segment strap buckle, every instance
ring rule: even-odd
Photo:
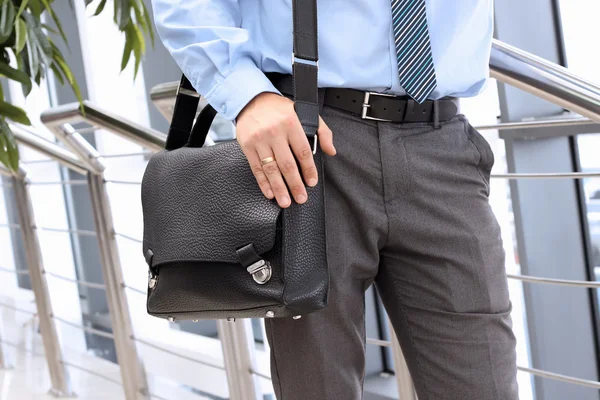
[[[191,97],[200,98],[201,97],[199,93],[198,93],[194,90],[185,87],[184,88],[182,84],[179,84],[177,88],[176,95],[177,96],[182,95]]]
[[[297,62],[301,64],[305,64],[314,66],[318,68],[318,61],[319,60],[315,61],[309,59],[305,59],[297,56],[293,53],[292,52],[291,61],[292,66]]]
[[[365,92],[364,98],[362,106],[361,118],[366,120],[370,120],[386,122],[390,122],[393,120],[386,119],[382,119],[369,116],[368,113],[369,108],[371,107],[370,100],[371,95],[375,96],[386,97],[397,97],[396,95],[383,93],[371,92]]]

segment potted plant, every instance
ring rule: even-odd
[[[0,46],[4,49],[0,61],[0,75],[20,83],[25,97],[29,94],[34,83],[39,85],[49,69],[60,83],[70,85],[79,101],[83,101],[76,81],[60,50],[55,44],[55,39],[67,41],[61,22],[52,8],[53,0],[0,0]],[[153,45],[154,41],[150,14],[143,0],[111,0],[112,6],[106,7],[107,0],[96,1],[92,6],[93,0],[69,0],[73,1],[85,1],[86,7],[95,6],[94,16],[112,9],[115,23],[126,38],[122,57],[121,70],[125,68],[132,59],[135,64],[135,77],[145,50],[145,35],[149,36]],[[0,162],[11,170],[17,170],[19,157],[18,148],[8,121],[30,126],[30,120],[24,110],[5,101],[3,90],[0,84]],[[55,30],[43,23],[43,13],[54,22]]]

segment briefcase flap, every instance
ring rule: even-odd
[[[262,193],[252,173],[247,160],[236,140],[208,147],[196,148],[185,147],[170,151],[163,151],[154,155],[149,162],[142,183],[142,201],[144,220],[143,248],[148,262],[154,267],[167,263],[200,261],[213,262],[240,263],[235,250],[252,242],[258,254],[262,254],[272,249],[275,243],[281,209],[274,200],[267,199]]]

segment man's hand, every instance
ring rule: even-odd
[[[307,195],[304,183],[312,187],[316,185],[319,179],[315,165],[312,150],[294,109],[293,101],[274,93],[261,93],[254,98],[240,113],[237,119],[237,139],[249,162],[250,166],[263,193],[269,199],[276,198],[280,207],[287,209],[291,204],[287,186],[298,204],[306,203]],[[318,141],[323,151],[329,155],[335,155],[336,151],[333,145],[332,132],[320,117],[318,133]],[[272,157],[274,160],[263,165],[261,161]],[[302,171],[302,178],[298,169],[296,158]]]

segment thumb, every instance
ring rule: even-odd
[[[326,124],[320,116],[320,120],[318,132],[318,139],[320,143],[321,148],[323,152],[333,157],[337,152],[333,144],[333,133]]]

